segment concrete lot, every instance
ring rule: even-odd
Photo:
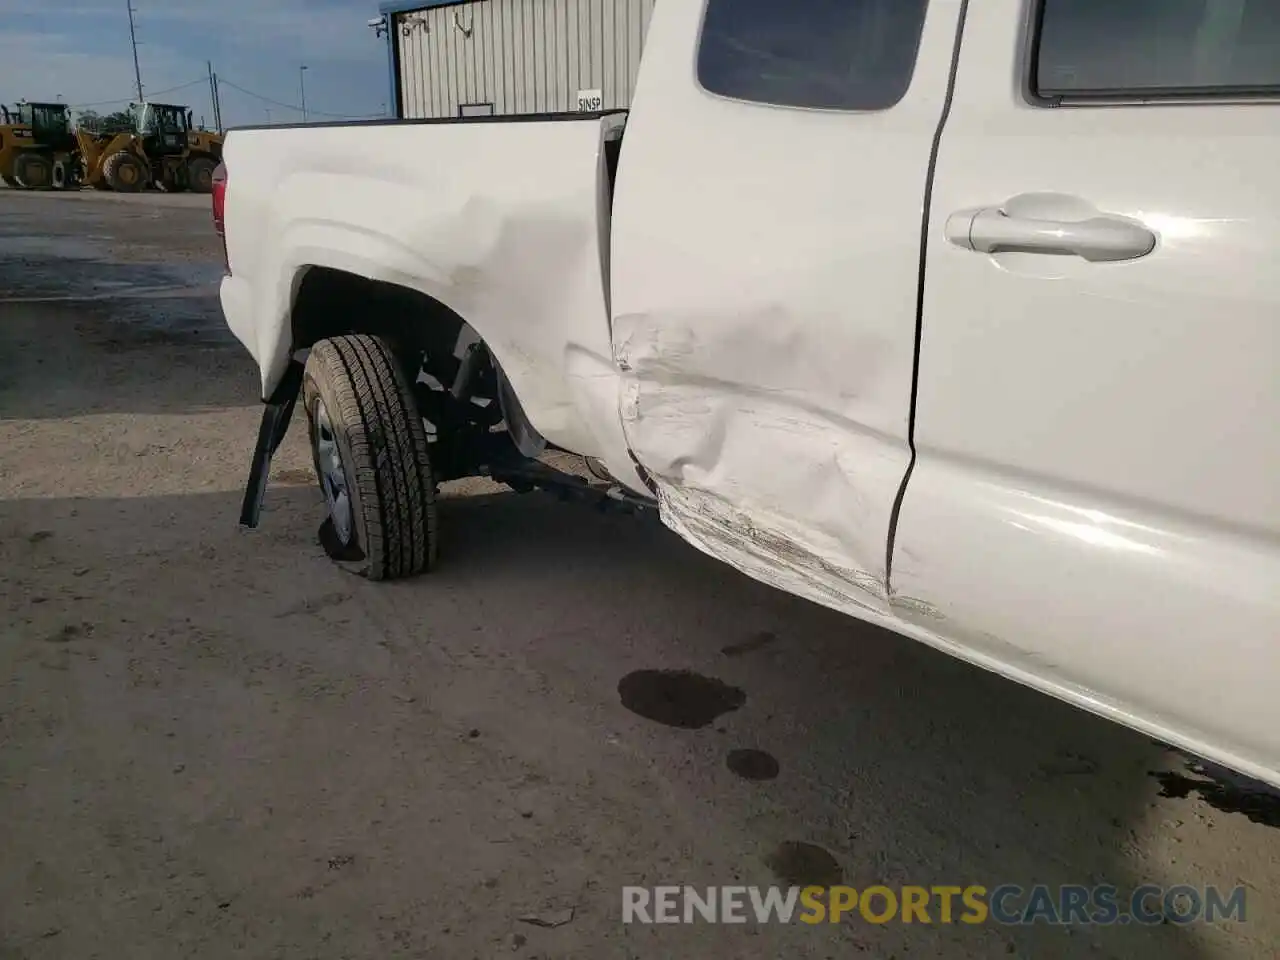
[[[323,510],[298,429],[278,458],[261,529],[237,529],[240,493],[259,415],[252,362],[223,330],[215,295],[221,260],[203,197],[0,194],[0,958],[713,958],[1272,958],[1280,931],[1280,804],[1202,776],[1162,746],[923,648],[755,584],[695,552],[655,525],[472,484],[444,501],[440,573],[412,583],[374,586],[334,569],[315,540]],[[871,924],[855,917],[833,926],[622,926],[622,885],[772,883],[876,884],[1245,884],[1247,923],[1077,928]]]

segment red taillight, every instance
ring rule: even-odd
[[[227,170],[225,164],[219,163],[212,176],[212,212],[215,229],[222,241],[225,263],[229,274],[230,271],[229,256],[227,250],[225,230],[225,204],[228,181]]]

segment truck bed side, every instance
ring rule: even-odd
[[[259,363],[263,397],[270,394],[285,370],[292,350],[291,309],[307,271],[323,267],[408,288],[434,299],[464,319],[484,339],[511,382],[531,423],[549,441],[582,454],[613,459],[600,435],[619,432],[601,413],[616,408],[606,292],[610,171],[605,143],[620,136],[624,114],[610,113],[435,122],[403,122],[239,129],[230,134],[224,154],[228,175],[226,227],[230,273],[221,290],[229,326]]]

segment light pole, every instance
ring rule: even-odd
[[[307,111],[305,93],[305,73],[309,68],[304,64],[300,66],[300,86],[301,100],[302,120],[304,124],[307,122]]]

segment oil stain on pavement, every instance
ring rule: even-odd
[[[843,884],[844,875],[841,866],[832,854],[823,848],[814,844],[797,841],[787,841],[782,843],[765,858],[765,863],[782,885],[803,887],[810,886],[829,887]]]
[[[754,749],[736,749],[729,752],[726,759],[728,768],[741,778],[754,781],[774,780],[780,772],[780,762],[773,756],[765,751]]]
[[[776,634],[770,631],[761,631],[742,641],[726,645],[721,649],[723,654],[730,657],[738,657],[767,647],[777,642],[778,638]]]
[[[1241,785],[1222,778],[1205,779],[1189,776],[1171,771],[1151,772],[1163,788],[1159,796],[1176,799],[1186,799],[1194,793],[1205,803],[1221,812],[1242,814],[1253,822],[1272,827],[1280,827],[1280,794],[1260,783],[1255,786]]]
[[[625,675],[617,685],[623,706],[644,718],[676,728],[696,729],[708,726],[719,716],[740,709],[746,702],[745,692],[724,682],[689,671],[671,670],[642,670]]]

